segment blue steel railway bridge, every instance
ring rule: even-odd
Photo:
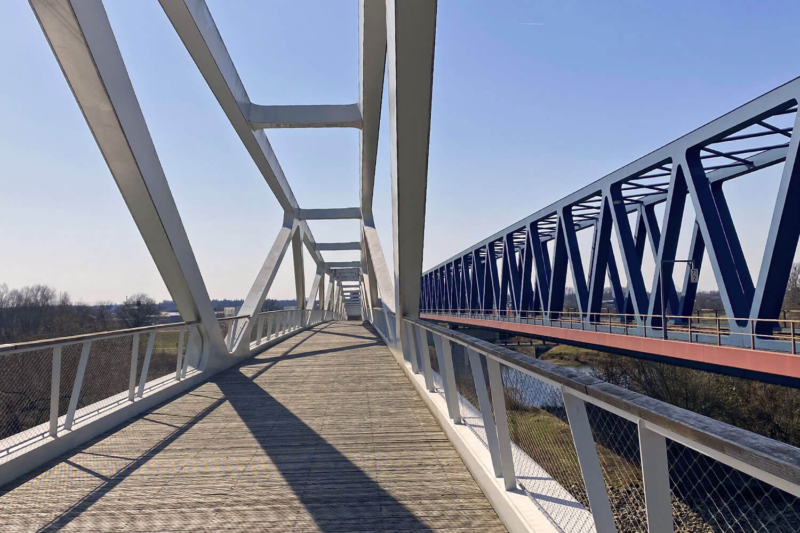
[[[779,313],[800,232],[797,114],[800,79],[785,84],[542,209],[423,273],[422,262],[436,19],[436,0],[359,0],[359,100],[349,105],[263,105],[251,102],[205,0],[159,0],[165,15],[284,212],[283,223],[236,317],[217,318],[101,0],[29,0],[35,16],[180,315],[180,323],[0,346],[3,405],[0,449],[0,531],[386,531],[641,532],[800,532],[800,449],[475,338],[463,326],[494,330],[788,384],[800,378],[795,323]],[[304,208],[298,203],[267,137],[271,128],[357,128],[360,136],[360,199],[350,208]],[[725,197],[725,183],[778,164],[783,171],[760,272],[751,278]],[[387,265],[373,220],[373,193],[384,78],[388,70],[394,265]],[[261,312],[277,271],[291,246],[298,309]],[[698,271],[710,270],[719,288],[725,313],[712,317],[693,315]],[[356,218],[361,231],[340,242],[316,242],[307,222]],[[676,255],[687,203],[694,212],[688,258]],[[361,259],[350,262],[325,261],[325,251],[353,250]],[[316,275],[310,288],[304,283],[304,248],[315,262]],[[645,279],[641,263],[648,247],[656,261],[652,279]],[[569,270],[577,308],[564,309]],[[578,244],[586,235],[592,239],[590,254]],[[677,269],[687,269],[683,283],[675,283]]]

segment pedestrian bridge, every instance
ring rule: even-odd
[[[468,336],[441,323],[462,323],[647,354],[692,358],[743,371],[798,378],[796,324],[779,314],[800,230],[797,109],[800,81],[792,81],[541,210],[423,274],[422,263],[437,9],[435,0],[359,0],[359,91],[357,104],[263,105],[252,102],[204,0],[160,0],[163,11],[283,212],[283,222],[235,316],[218,317],[101,0],[30,0],[31,7],[63,73],[183,322],[0,345],[0,528],[4,531],[465,531],[705,533],[709,531],[800,532],[800,449],[603,382],[592,375],[553,365]],[[359,202],[351,207],[301,207],[266,135],[270,128],[356,128],[360,138]],[[729,180],[779,164],[785,165],[759,280],[750,278],[721,186]],[[393,269],[388,267],[373,218],[373,193],[385,74],[387,78],[391,163]],[[711,320],[692,316],[698,271],[704,252],[719,286],[726,313]],[[268,312],[264,304],[290,245],[297,308]],[[686,281],[679,292],[672,277],[680,226],[687,197],[696,210]],[[357,219],[360,231],[337,242],[317,242],[307,221]],[[641,259],[648,241],[658,264],[649,291],[645,285]],[[587,270],[582,263],[578,232],[593,232]],[[572,270],[577,311],[565,310],[567,270]],[[329,251],[353,252],[353,261],[326,261]],[[313,282],[306,288],[304,250],[312,257]],[[616,313],[603,311],[607,279]],[[664,217],[659,228],[655,207],[663,203]],[[638,216],[634,234],[628,216]]]
[[[297,334],[113,430],[82,445],[7,487],[1,498],[0,531],[342,531],[506,531],[455,450],[380,338],[369,328],[353,322],[325,322]]]

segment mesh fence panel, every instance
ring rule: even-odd
[[[49,412],[52,363],[52,347],[39,350],[0,355],[0,439],[5,439],[45,422],[49,419]],[[8,443],[13,446],[20,438]]]
[[[647,533],[648,529],[643,484],[642,479],[638,432],[637,425],[619,416],[587,403],[586,408],[595,443],[600,464],[606,484],[611,505],[618,531]]]
[[[77,406],[79,409],[98,402],[102,402],[117,394],[128,390],[130,370],[132,345],[132,335],[96,340],[92,342]],[[74,382],[70,382],[66,392],[70,393]]]
[[[800,499],[676,442],[667,440],[667,447],[675,533],[758,532],[796,533],[800,530]]]
[[[460,414],[465,421],[469,423],[476,413],[480,414],[480,406],[477,394],[476,387],[472,372],[471,363],[465,348],[457,344],[452,344],[452,353],[455,383],[460,397]],[[488,377],[486,377],[484,383],[488,383]]]
[[[76,376],[83,345],[82,343],[61,346],[62,350],[59,403],[59,416],[65,416],[67,413]]]
[[[434,387],[438,393],[444,395],[444,385],[436,351],[436,347],[433,336],[434,335],[423,330],[424,341],[427,345],[428,352],[427,356],[431,366],[433,379],[434,383]]]
[[[180,330],[157,330],[156,336],[152,355],[147,377],[147,383],[169,374],[174,374],[176,370],[178,347],[178,343],[180,335]],[[184,335],[183,341],[184,343],[184,354],[189,335],[187,331]]]
[[[510,436],[513,444],[514,464],[517,480],[564,531],[575,532],[593,532],[595,529],[579,464],[560,391],[517,370],[502,366],[502,376]]]

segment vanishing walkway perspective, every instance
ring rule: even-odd
[[[365,326],[351,322],[327,322],[301,332],[124,425],[51,462],[0,493],[0,531],[375,531],[506,531],[451,444],[383,342]]]

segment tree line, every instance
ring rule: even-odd
[[[162,312],[177,312],[173,301],[165,300],[159,304],[146,293],[137,293],[127,297],[122,303],[102,302],[91,304],[75,301],[69,293],[41,284],[26,286],[19,289],[9,289],[6,284],[0,282],[0,344],[64,337],[82,334],[148,326],[159,323]],[[295,304],[294,300],[277,300],[267,299],[262,307],[262,311],[279,310]],[[240,308],[243,300],[212,300],[215,311],[221,312],[226,307]]]

